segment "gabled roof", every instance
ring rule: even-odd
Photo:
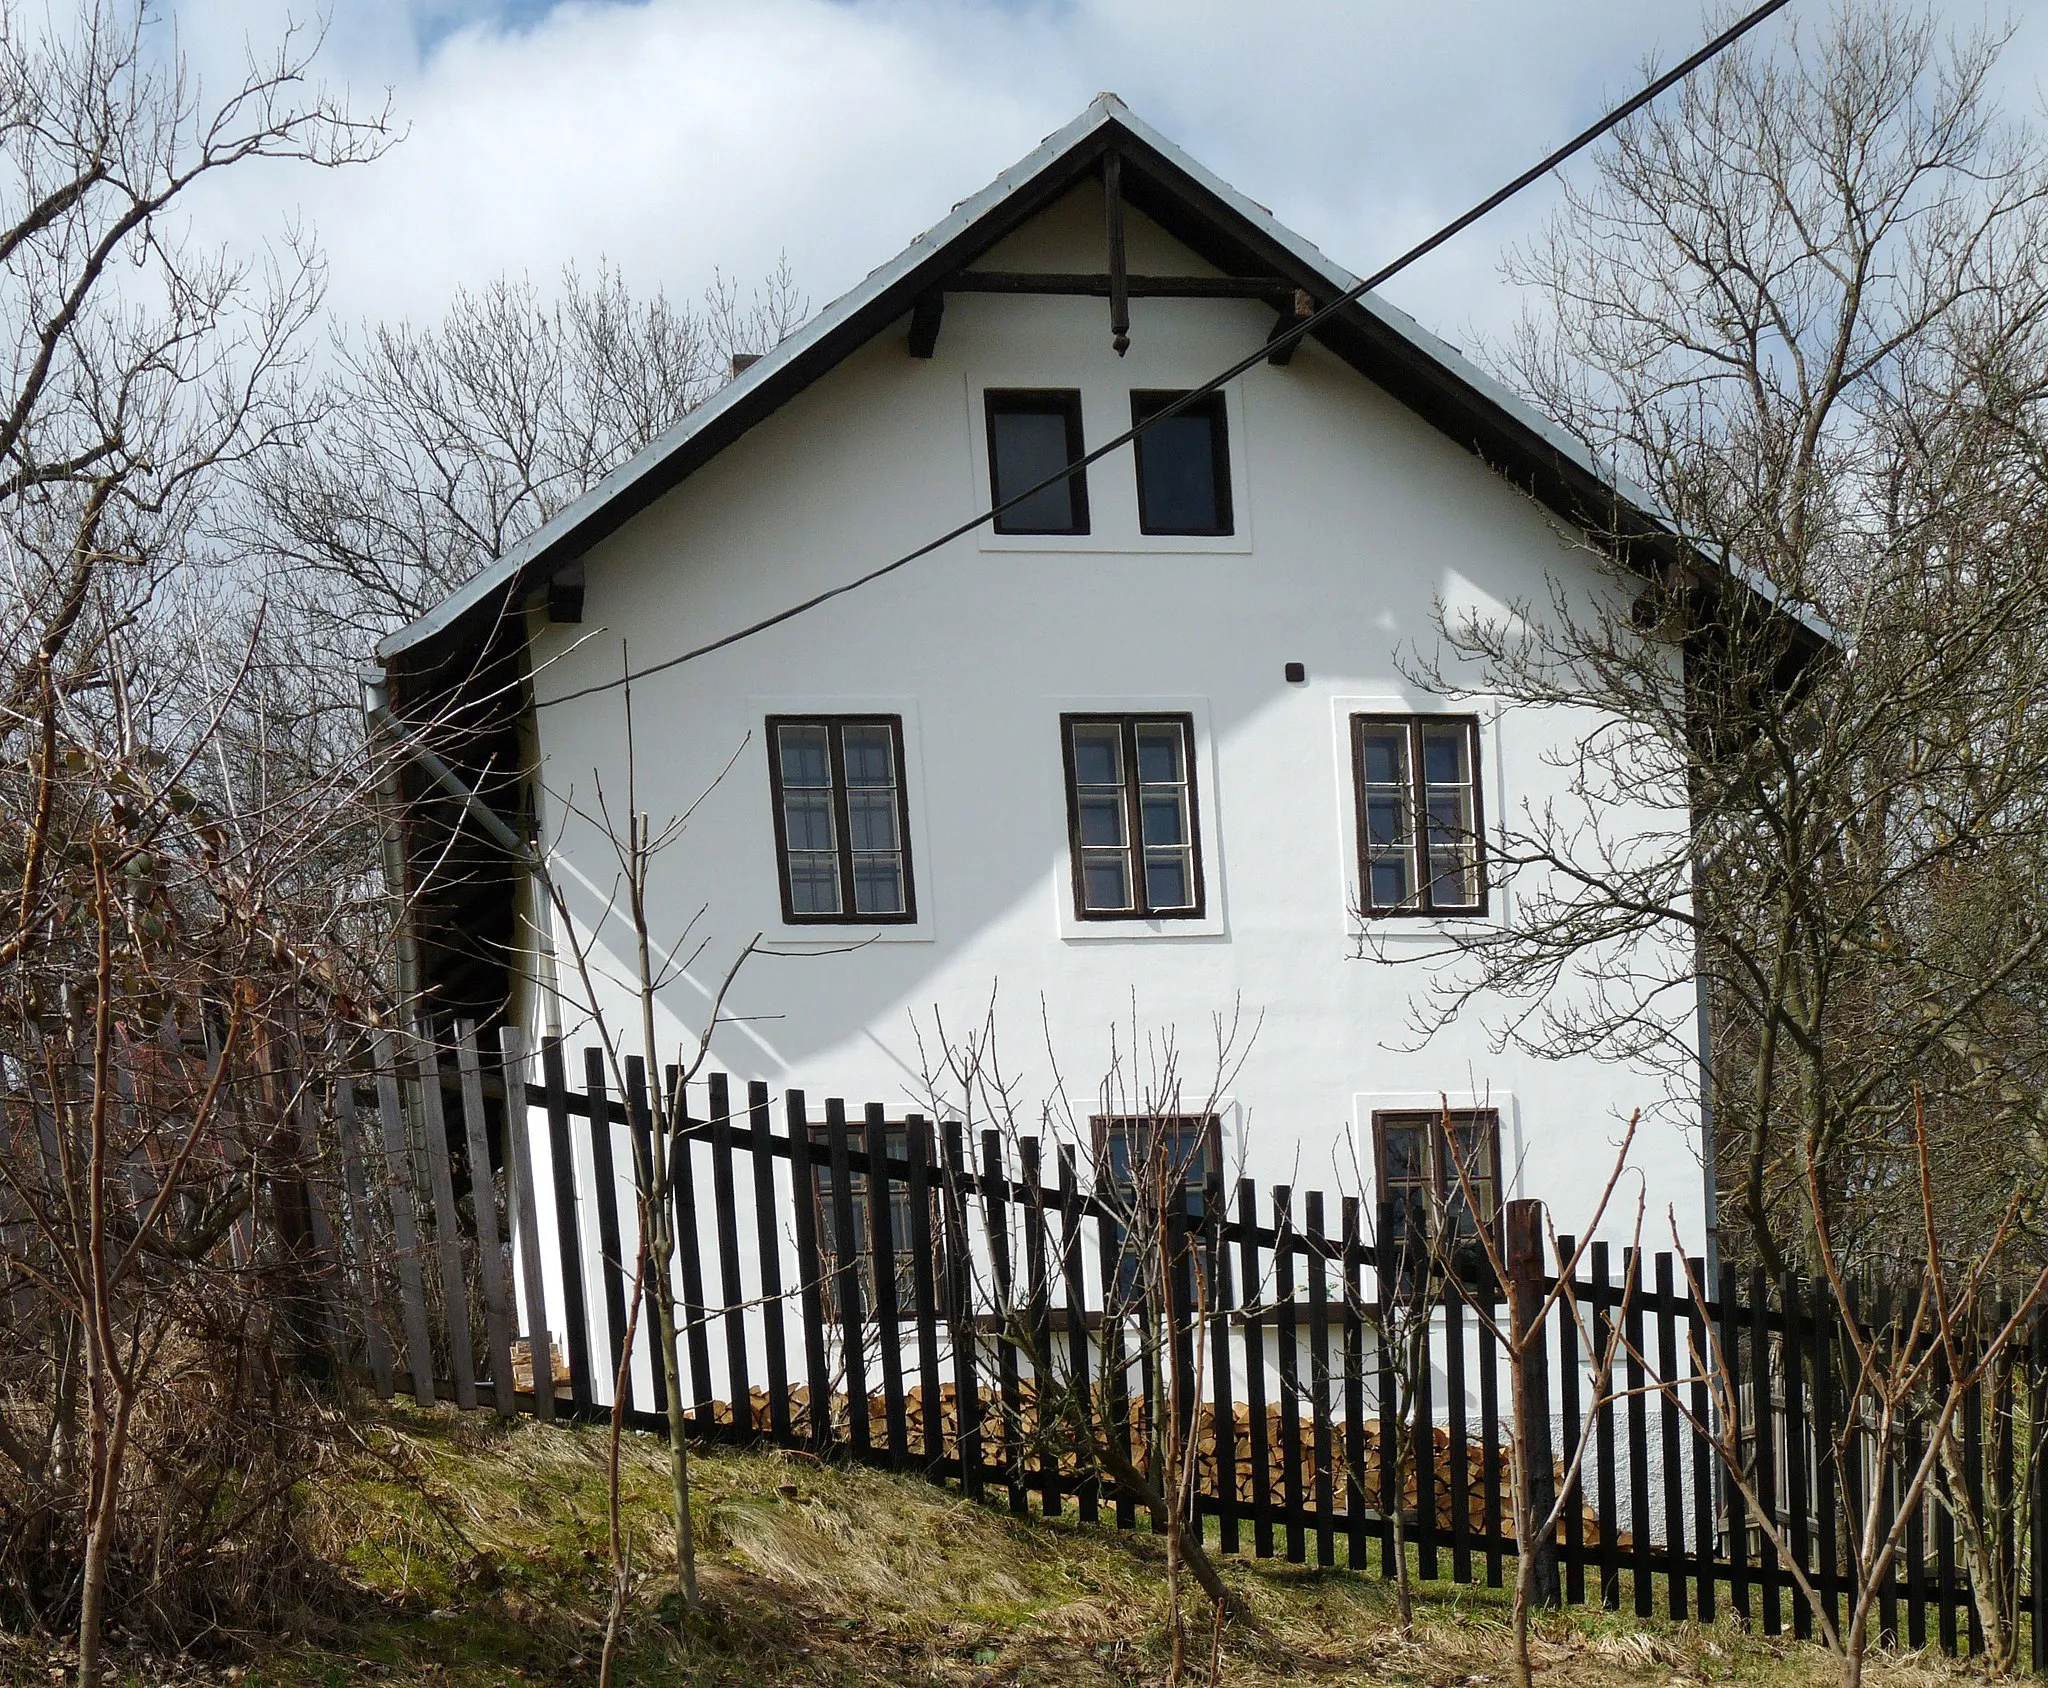
[[[1118,152],[1123,198],[1227,275],[1280,278],[1324,305],[1358,280],[1130,112],[1113,94],[1102,94],[1081,114],[776,347],[672,428],[437,605],[378,645],[378,657],[396,670],[431,667],[483,642],[510,604],[634,516],[860,346],[906,316],[922,297],[1098,169],[1106,152]],[[1568,520],[1659,555],[1697,562],[1698,555],[1648,495],[1597,463],[1586,449],[1401,311],[1368,294],[1318,328],[1314,337],[1370,379]],[[1833,642],[1832,630],[1799,605],[1781,604],[1818,642]],[[1736,562],[1727,565],[1738,583],[1778,603],[1770,583]]]

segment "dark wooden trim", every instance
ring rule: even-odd
[[[968,270],[955,271],[940,284],[946,292],[1094,297],[1112,298],[1115,284],[1113,273]],[[1214,276],[1129,274],[1125,279],[1127,297],[1209,298],[1291,301],[1297,284],[1282,277],[1220,275]]]
[[[1485,918],[1490,908],[1481,730],[1478,715],[1442,713],[1405,714],[1357,713],[1351,716],[1351,768],[1354,798],[1355,852],[1359,874],[1359,912],[1372,919],[1436,918],[1445,916]],[[1437,906],[1433,896],[1433,880],[1428,871],[1426,788],[1422,768],[1422,728],[1442,724],[1463,724],[1468,731],[1473,800],[1474,871],[1478,892],[1477,903]],[[1416,902],[1411,906],[1377,905],[1372,899],[1363,750],[1363,736],[1368,727],[1392,727],[1404,731],[1408,738],[1410,802],[1414,827],[1411,868],[1415,876]]]
[[[919,295],[913,307],[907,341],[909,356],[928,360],[934,356],[944,312],[944,292],[937,287]]]
[[[1312,315],[1315,308],[1314,301],[1306,290],[1296,289],[1289,301],[1278,308],[1275,321],[1267,336],[1268,351],[1267,364],[1277,367],[1288,366],[1301,342],[1301,336],[1283,339],[1295,325]]]
[[[1075,919],[1092,923],[1148,919],[1203,919],[1206,914],[1206,877],[1203,858],[1196,758],[1197,742],[1191,712],[1149,712],[1139,713],[1063,712],[1060,718],[1062,759],[1067,803],[1071,889]],[[1076,774],[1073,755],[1073,730],[1078,726],[1113,726],[1121,729],[1124,764],[1124,793],[1133,907],[1122,910],[1091,910],[1085,905]],[[1136,741],[1139,725],[1176,724],[1182,729],[1185,759],[1193,903],[1190,907],[1155,910],[1150,906],[1145,884]]]
[[[1121,155],[1113,144],[1104,154],[1103,168],[1110,316],[1113,349],[1119,357],[1126,354],[1130,341],[1129,295],[1121,176]]]
[[[1005,490],[999,468],[995,421],[1002,414],[1057,415],[1064,419],[1068,463],[1075,466],[1085,454],[1085,435],[1080,391],[1066,388],[1014,389],[984,389],[984,432],[992,506],[1024,489]],[[1077,468],[1068,477],[1072,521],[1067,527],[1049,528],[1017,526],[1013,512],[997,515],[991,522],[992,531],[1005,535],[1086,535],[1091,531],[1086,468]]]
[[[783,920],[786,925],[913,925],[917,919],[914,866],[908,806],[908,781],[901,716],[890,714],[769,715],[765,721],[779,896]],[[849,796],[844,765],[842,733],[847,726],[885,726],[890,732],[896,772],[897,819],[904,888],[904,911],[896,914],[862,914],[855,911]],[[786,726],[823,728],[827,732],[832,786],[831,796],[841,892],[841,910],[830,915],[795,912],[790,894],[788,845],[779,749],[779,730]]]
[[[1164,526],[1154,522],[1146,511],[1144,466],[1147,435],[1140,432],[1133,444],[1140,531],[1148,535],[1199,536],[1229,536],[1235,533],[1228,441],[1228,408],[1224,393],[1217,390],[1191,402],[1179,415],[1209,417],[1211,424],[1211,471],[1214,479],[1217,526],[1200,528]],[[1165,406],[1184,396],[1182,392],[1169,390],[1134,390],[1131,394],[1132,425],[1136,427]]]

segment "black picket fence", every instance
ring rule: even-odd
[[[1147,1513],[1058,1431],[1077,1411],[1143,1465],[1158,1379],[1142,1368],[1121,1281],[1131,1211],[1098,1191],[1093,1157],[1062,1144],[891,1112],[746,1085],[743,1100],[720,1074],[686,1087],[668,1073],[668,1092],[686,1125],[672,1167],[679,1247],[675,1268],[688,1425],[701,1438],[774,1442],[923,1474],[1028,1512],[1136,1527]],[[1564,1509],[1554,1544],[1564,1600],[1709,1622],[1729,1613],[1767,1634],[1815,1632],[1795,1563],[1838,1623],[1853,1593],[1848,1540],[1870,1496],[1891,1510],[1926,1447],[1927,1425],[1910,1421],[1880,1470],[1867,1427],[1845,1437],[1850,1357],[1835,1300],[1819,1286],[1724,1271],[1709,1285],[1702,1263],[1594,1244],[1540,1329],[1531,1446],[1560,1458],[1584,1439],[1579,1502]],[[379,1387],[543,1417],[608,1415],[622,1379],[628,1422],[653,1428],[668,1406],[653,1354],[651,1289],[630,1354],[626,1342],[639,1236],[631,1167],[649,1142],[647,1072],[629,1059],[620,1096],[594,1050],[575,1089],[557,1040],[529,1059],[515,1032],[487,1059],[465,1027],[450,1066],[424,1046],[404,1064],[387,1038],[372,1071],[334,1096],[348,1354]],[[1195,1508],[1219,1550],[1393,1576],[1397,1509],[1421,1576],[1501,1587],[1514,1554],[1511,1370],[1483,1312],[1510,1329],[1504,1290],[1440,1287],[1415,1385],[1413,1459],[1401,1490],[1384,1435],[1399,1382],[1378,1306],[1378,1260],[1357,1199],[1213,1176],[1176,1216],[1167,1334],[1181,1378],[1200,1376],[1202,1401],[1177,1401],[1196,1471]],[[2048,1479],[2048,1323],[2037,1317],[1962,1406],[1959,1474],[1939,1476],[1913,1509],[1878,1615],[1880,1644],[1982,1653],[1985,1643],[1956,1515],[1967,1503],[2037,1672],[2048,1665]],[[1755,1517],[1708,1436],[1733,1398]],[[1608,1390],[1587,1367],[1618,1319],[1624,1340]],[[1707,1373],[1717,1347],[1736,1386],[1717,1398]]]

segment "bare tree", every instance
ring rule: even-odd
[[[685,1039],[665,1080],[660,1021],[667,989],[708,953],[709,940],[694,936],[703,908],[665,945],[655,929],[654,873],[658,860],[680,840],[697,808],[717,787],[745,747],[745,740],[688,809],[657,824],[639,805],[631,682],[623,687],[625,764],[624,817],[615,815],[601,778],[594,776],[591,798],[579,802],[571,791],[551,792],[566,818],[594,828],[614,851],[618,875],[606,902],[580,919],[542,851],[530,852],[523,863],[540,883],[552,913],[552,943],[566,954],[578,988],[573,995],[554,984],[562,1002],[599,1040],[613,1085],[643,1117],[631,1135],[639,1233],[647,1253],[646,1281],[653,1301],[655,1354],[666,1401],[672,1503],[677,1535],[677,1594],[685,1614],[700,1610],[689,1493],[687,1410],[679,1344],[686,1331],[675,1286],[678,1213],[674,1196],[675,1168],[689,1149],[681,1097],[704,1066],[719,1028],[730,1022],[726,1002],[741,971],[753,957],[778,953],[762,948],[759,933],[742,946],[727,964],[695,1039]],[[620,1025],[606,1006],[608,994],[623,998],[633,1023]],[[622,669],[631,669],[622,645]]]
[[[1054,1335],[1050,1292],[1087,1281],[1086,1226],[1064,1224],[1049,1246],[1045,1285],[1010,1269],[1007,1234],[991,1231],[987,1258],[976,1262],[974,1297],[998,1315],[997,1341],[1030,1369],[1029,1408],[1004,1422],[1010,1458],[1045,1460],[1148,1511],[1165,1544],[1170,1683],[1184,1681],[1188,1658],[1183,1578],[1192,1577],[1210,1604],[1212,1680],[1225,1621],[1256,1622],[1223,1579],[1197,1524],[1203,1453],[1218,1431],[1204,1402],[1210,1326],[1221,1314],[1223,1188],[1218,1108],[1255,1043],[1259,1022],[1246,1023],[1241,1004],[1213,1018],[1211,1063],[1191,1081],[1174,1031],[1143,1029],[1134,1004],[1129,1024],[1112,1028],[1110,1054],[1087,1106],[1076,1105],[1046,1027],[1050,1088],[1035,1106],[1022,1101],[1020,1080],[1003,1066],[993,992],[986,1013],[964,1032],[951,1031],[935,1008],[929,1033],[916,1027],[924,1068],[919,1102],[935,1117],[994,1132],[1028,1182],[1044,1176],[1047,1152],[1079,1195],[1081,1168],[1090,1170],[1086,1197],[1108,1242],[1094,1266],[1101,1274],[1102,1315],[1093,1340],[1060,1342]],[[1259,1285],[1242,1285],[1241,1305],[1257,1305]],[[1080,1316],[1068,1292],[1068,1319]]]
[[[1616,1362],[1624,1351],[1626,1308],[1637,1277],[1631,1272],[1619,1306],[1589,1326],[1576,1295],[1576,1274],[1626,1175],[1640,1116],[1630,1116],[1606,1178],[1585,1216],[1579,1242],[1564,1255],[1551,1216],[1543,1214],[1544,1232],[1534,1225],[1536,1203],[1521,1204],[1529,1234],[1517,1235],[1518,1215],[1502,1214],[1500,1223],[1452,1224],[1440,1213],[1430,1235],[1447,1283],[1505,1355],[1509,1367],[1512,1435],[1507,1449],[1511,1503],[1517,1548],[1511,1606],[1512,1667],[1517,1688],[1531,1688],[1530,1613],[1537,1601],[1539,1570],[1555,1578],[1555,1554],[1546,1552],[1569,1508],[1581,1504],[1579,1481],[1588,1448],[1609,1404],[1625,1394],[1613,1385]],[[1554,1481],[1549,1458],[1550,1398],[1544,1372],[1552,1316],[1570,1320],[1590,1389],[1590,1405],[1574,1446],[1562,1450],[1563,1482]],[[1451,1124],[1446,1101],[1443,1145],[1461,1206],[1475,1218],[1486,1212],[1481,1168],[1472,1164]],[[1630,1252],[1640,1249],[1642,1200],[1638,1194],[1632,1219]],[[1556,1281],[1545,1289],[1542,1262],[1546,1253],[1559,1261]],[[1508,1293],[1507,1316],[1502,1319],[1499,1291]]]
[[[1427,1206],[1386,1199],[1356,1159],[1356,1138],[1351,1138],[1348,1180],[1358,1194],[1374,1253],[1376,1299],[1368,1306],[1360,1296],[1356,1316],[1375,1327],[1383,1376],[1393,1380],[1392,1398],[1380,1400],[1380,1455],[1392,1499],[1389,1523],[1395,1571],[1396,1617],[1404,1636],[1413,1630],[1413,1586],[1407,1557],[1408,1494],[1417,1487],[1415,1457],[1419,1439],[1432,1433],[1418,1416],[1430,1359],[1429,1337],[1449,1287],[1445,1263],[1456,1256],[1435,1241],[1451,1222],[1451,1203],[1433,1195]],[[1446,1190],[1448,1168],[1440,1164],[1439,1130],[1433,1129],[1424,1137],[1424,1173],[1431,1192]],[[1358,1294],[1347,1273],[1346,1294]]]
[[[269,1361],[241,1340],[272,1314],[247,1281],[252,1261],[219,1263],[260,1183],[250,1169],[277,1145],[240,1141],[223,1114],[223,1085],[248,1080],[249,1050],[280,995],[351,972],[328,948],[321,919],[293,920],[286,879],[316,801],[300,793],[253,813],[224,811],[206,754],[242,675],[239,666],[194,686],[156,644],[177,599],[215,561],[203,538],[232,471],[298,437],[297,347],[320,293],[314,253],[292,240],[258,259],[209,248],[183,232],[182,208],[198,184],[262,158],[331,166],[373,159],[386,143],[383,117],[359,118],[308,82],[317,40],[289,30],[273,54],[252,58],[224,100],[205,99],[177,53],[159,51],[143,8],[106,0],[64,14],[0,4],[0,331],[11,353],[0,393],[0,940],[0,1067],[5,1073],[6,1290],[41,1299],[50,1344],[7,1378],[9,1427],[45,1411],[46,1443],[0,1438],[0,1481],[56,1527],[21,1546],[60,1562],[75,1546],[80,1681],[100,1679],[105,1615],[124,1595],[112,1582],[137,1484],[132,1454],[146,1404],[171,1413],[206,1345],[230,1378]],[[167,1434],[186,1437],[188,1493],[154,1520],[165,1546],[219,1526],[202,1486],[237,1457],[203,1445],[209,1418],[148,1424],[152,1463]],[[140,1059],[170,1011],[194,1029],[208,1004],[221,1012],[199,1082],[182,1056]],[[261,1514],[260,1482],[237,1503]]]
[[[384,323],[334,335],[330,369],[312,397],[317,417],[300,450],[252,461],[224,527],[270,607],[271,633],[264,650],[306,708],[330,715],[346,746],[359,731],[353,675],[377,638],[417,616],[669,430],[728,380],[739,360],[773,349],[809,312],[785,263],[745,294],[725,276],[716,277],[694,310],[657,292],[637,297],[616,270],[602,264],[591,278],[569,265],[552,295],[526,276],[459,291],[439,324]]]
[[[1486,848],[1516,916],[1500,926],[1449,934],[1418,1005],[1421,1031],[1470,1006],[1510,1002],[1497,1036],[1544,1056],[1604,1055],[1663,1065],[1679,1095],[1697,1094],[1697,998],[1705,998],[1715,1159],[1735,1247],[1776,1272],[1812,1256],[1801,1169],[1812,1152],[1835,1245],[1871,1263],[1911,1229],[1918,1202],[1907,1118],[1918,1080],[1936,1142],[1969,1143],[1968,1155],[1944,1155],[1940,1197],[1963,1247],[1992,1236],[2010,1188],[2043,1189],[2048,1055],[2038,1008],[2048,976],[2042,808],[2048,782],[2043,646],[2033,630],[2047,583],[2048,167],[2037,135],[2000,117],[1986,90],[2002,38],[1955,39],[1930,15],[1882,5],[1838,9],[1777,56],[1737,48],[1619,131],[1542,237],[1510,265],[1536,298],[1506,362],[1544,410],[1665,510],[1692,547],[1640,543],[1623,530],[1562,533],[1553,589],[1502,614],[1445,615],[1439,651],[1412,654],[1414,675],[1447,694],[1572,713],[1589,724],[1582,741],[1554,755],[1560,795],[1507,808]]]
[[[1703,1417],[1670,1382],[1657,1386],[1710,1445],[1811,1611],[1817,1631],[1838,1658],[1843,1688],[1859,1688],[1882,1598],[1890,1588],[1911,1521],[1933,1493],[1956,1514],[1994,1675],[2010,1666],[2018,1613],[2006,1603],[1985,1521],[1968,1502],[1959,1446],[1962,1421],[1974,1392],[2020,1339],[2048,1289],[2048,1268],[2035,1268],[2016,1299],[2006,1299],[2022,1196],[2011,1197],[1982,1251],[1959,1251],[1944,1235],[1925,1117],[1915,1110],[1912,1149],[1920,1192],[1916,1269],[1888,1285],[1893,1297],[1882,1302],[1859,1283],[1831,1237],[1819,1156],[1810,1152],[1803,1171],[1816,1257],[1841,1337],[1841,1409],[1831,1443],[1819,1452],[1836,1467],[1838,1492],[1850,1501],[1846,1527],[1848,1612],[1840,1622],[1791,1540],[1772,1496],[1761,1492],[1754,1448],[1743,1447],[1739,1372],[1712,1319],[1706,1322],[1708,1352],[1692,1355],[1692,1370],[1708,1382],[1710,1411]],[[1688,1288],[1702,1307],[1708,1294],[1687,1262]],[[1787,1388],[1808,1387],[1795,1364],[1788,1366]],[[1835,1391],[1833,1376],[1815,1375],[1811,1387]]]

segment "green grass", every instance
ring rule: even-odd
[[[665,1452],[656,1439],[627,1435],[621,1475],[634,1575],[616,1682],[670,1688],[946,1684],[1151,1684],[1163,1680],[1168,1652],[1163,1550],[1158,1538],[1059,1520],[1019,1519],[918,1481],[777,1452],[697,1451],[692,1468],[705,1614],[677,1622]],[[603,1431],[398,1408],[350,1431],[308,1487],[304,1531],[322,1569],[282,1635],[212,1637],[202,1657],[169,1659],[128,1652],[116,1678],[143,1688],[234,1682],[242,1688],[365,1688],[372,1683],[460,1688],[595,1683],[610,1589]],[[1226,1636],[1223,1681],[1234,1685],[1375,1683],[1417,1688],[1480,1688],[1506,1682],[1507,1593],[1441,1583],[1419,1585],[1415,1634],[1397,1632],[1389,1587],[1376,1576],[1235,1559],[1225,1572],[1261,1626]],[[1833,1681],[1832,1660],[1811,1644],[1749,1636],[1730,1626],[1661,1625],[1595,1609],[1545,1616],[1537,1648],[1547,1684],[1608,1688],[1737,1682],[1818,1688]],[[48,1685],[65,1660],[61,1648],[0,1637],[0,1683]],[[1873,1685],[1955,1683],[1956,1667],[1918,1654],[1879,1662]],[[1207,1638],[1199,1594],[1191,1588],[1191,1651],[1206,1662]]]

